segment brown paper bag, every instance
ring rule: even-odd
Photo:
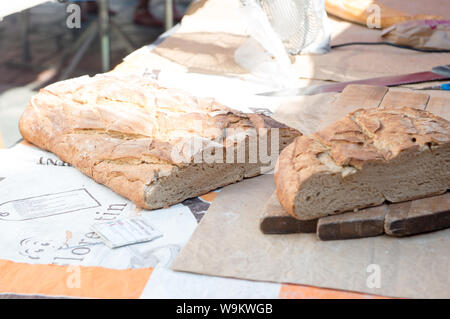
[[[383,39],[393,43],[419,48],[430,49],[450,50],[450,20],[416,20],[414,21],[410,21],[395,25],[383,30],[382,35]]]

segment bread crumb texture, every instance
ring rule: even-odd
[[[255,115],[260,123],[256,123],[247,115],[227,107],[210,98],[195,97],[181,90],[162,87],[152,80],[143,76],[102,74],[92,77],[86,76],[55,83],[43,89],[32,98],[20,120],[19,126],[22,136],[28,141],[59,156],[61,160],[70,163],[85,174],[131,200],[139,206],[147,208],[160,208],[209,191],[224,184],[208,182],[212,170],[221,174],[228,170],[224,167],[216,169],[217,164],[207,163],[192,165],[194,157],[206,150],[240,142],[233,136],[227,136],[227,129],[234,129],[246,132],[264,126],[264,119]],[[234,182],[248,175],[259,173],[257,165],[234,164],[233,173],[240,175],[226,180]],[[300,134],[296,131],[281,125],[286,143]],[[195,190],[196,185],[185,180],[185,171],[187,176],[198,174],[196,181],[203,179],[203,188]],[[200,148],[186,147],[195,142]],[[170,192],[165,194],[160,191]]]
[[[422,110],[404,107],[402,108],[382,108],[360,109],[310,136],[300,136],[280,154],[275,172],[276,192],[280,202],[291,215],[300,219],[312,219],[365,207],[379,205],[385,201],[398,202],[445,193],[450,186],[450,138],[449,121]]]

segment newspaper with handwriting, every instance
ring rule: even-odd
[[[76,169],[58,159],[55,155],[30,146],[18,145],[11,149],[0,150],[0,231],[2,238],[0,245],[0,258],[19,262],[68,265],[101,266],[120,269],[126,268],[155,267],[169,265],[180,249],[186,243],[197,224],[197,219],[188,206],[181,204],[175,205],[167,209],[148,211],[137,208],[134,204],[84,175]],[[111,249],[104,242],[92,229],[93,225],[120,220],[127,220],[136,216],[162,234],[149,241]]]
[[[180,204],[164,209],[149,211],[138,208],[132,203],[106,187],[95,182],[51,153],[29,146],[20,144],[10,149],[0,149],[0,235],[0,258],[17,262],[40,264],[95,266],[118,269],[139,268],[155,268],[140,298],[277,298],[280,290],[280,284],[214,277],[173,271],[169,268],[178,253],[187,242],[210,203],[200,198],[189,199]],[[110,230],[104,233],[108,240],[115,239],[109,246],[118,248],[110,248],[94,230],[101,232],[105,225],[127,224],[136,219],[150,229],[150,238],[140,237],[138,233],[133,236],[137,243],[131,244],[122,238],[117,242],[117,237],[129,233],[129,229],[123,229],[113,236]],[[149,241],[139,242],[143,238]]]

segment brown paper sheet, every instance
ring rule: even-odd
[[[234,52],[245,40],[246,28],[238,13],[239,0],[209,0],[200,2],[191,8],[177,32],[162,43],[152,52],[148,49],[142,49],[126,59],[118,68],[136,70],[148,68],[230,75],[239,75],[247,72],[234,61]],[[385,46],[350,46],[335,49],[325,55],[308,55],[296,56],[293,66],[300,78],[340,81],[347,81],[380,76],[403,74],[428,70],[435,66],[448,64],[450,60],[450,53],[424,53]],[[330,26],[332,33],[332,44],[338,44],[357,41],[380,41],[381,31],[354,24],[335,18],[329,18]],[[396,1],[404,4],[403,11],[413,14],[425,10],[430,13],[436,12],[445,17],[450,18],[450,6],[442,6],[442,0],[420,1],[421,5],[417,4],[411,5],[411,1]],[[381,1],[388,5],[395,1]]]
[[[421,91],[402,88],[390,88],[378,86],[364,85],[348,85],[342,93],[327,93],[309,96],[301,96],[290,99],[279,106],[275,111],[273,117],[276,120],[294,128],[306,135],[310,135],[317,130],[324,128],[343,117],[347,114],[360,108],[383,107],[401,107],[406,106],[424,109],[450,121],[450,94],[444,91],[422,90]]]
[[[175,270],[238,278],[301,284],[397,297],[434,298],[450,297],[450,229],[401,239],[386,236],[330,242],[321,242],[312,234],[263,235],[259,228],[259,222],[266,202],[274,190],[273,175],[267,175],[247,180],[223,189],[213,203],[188,243],[173,264]],[[364,85],[350,85],[342,92],[299,97],[281,105],[274,113],[275,119],[291,126],[308,135],[330,124],[348,113],[362,107],[398,107],[407,105],[428,110],[450,121],[450,96],[442,92],[428,91],[414,91],[406,89],[380,87]],[[366,268],[373,264],[381,270],[381,288],[371,288],[366,283],[370,274]]]
[[[274,190],[273,175],[263,175],[224,188],[215,200],[188,243],[179,255],[172,266],[174,270],[254,280],[292,283],[347,290],[394,297],[421,298],[450,298],[450,229],[399,239],[386,236],[349,240],[325,242],[318,240],[314,234],[268,235],[262,234],[258,226],[260,216],[266,201]]]
[[[436,49],[443,49],[450,50],[450,20],[434,21],[418,20],[420,21],[410,21],[396,25],[384,30],[382,34],[383,38],[390,42],[405,45],[412,46],[417,48]]]
[[[296,56],[295,59],[294,67],[300,77],[339,81],[348,81],[383,76],[403,74],[418,72],[429,70],[435,66],[448,64],[450,60],[450,53],[425,53],[408,50],[382,45],[373,46],[359,45],[350,46],[332,49],[330,53],[319,55],[310,56],[306,55]],[[341,44],[351,42],[378,42],[383,41],[381,38],[381,30],[369,29],[364,26],[330,18],[330,24],[333,31],[332,40],[332,44]]]
[[[365,1],[343,0],[325,0],[325,6],[328,13],[334,15],[343,19],[364,25],[369,21],[373,20],[374,7],[378,7],[380,15],[379,18],[379,27],[385,28],[404,21],[423,19],[444,19],[440,16],[423,14],[417,15],[412,15],[400,10],[396,10],[389,6],[384,5],[383,3],[376,0]]]

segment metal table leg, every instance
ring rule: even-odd
[[[108,0],[98,0],[99,12],[99,19],[100,37],[101,41],[102,63],[102,69],[104,73],[110,70],[110,48],[109,25],[109,19],[108,4]]]
[[[172,28],[173,26],[173,22],[174,18],[173,13],[173,7],[174,5],[173,0],[165,0],[165,29],[166,31]]]
[[[99,24],[96,20],[90,24],[85,32],[79,37],[73,46],[67,53],[63,55],[63,57],[59,63],[63,63],[64,57],[75,49],[76,51],[68,66],[62,71],[61,75],[58,80],[63,80],[68,78],[72,73],[87,51],[89,47],[93,41],[96,37],[99,29]]]
[[[109,19],[109,6],[108,0],[97,0],[98,6],[98,20],[91,23],[85,31],[77,38],[75,43],[69,48],[65,49],[59,62],[50,64],[54,68],[61,69],[65,59],[69,53],[76,52],[67,66],[62,71],[59,80],[67,79],[72,73],[88,50],[89,47],[95,39],[97,34],[99,34],[101,47],[102,71],[107,73],[110,69],[110,26],[115,31],[119,38],[124,44],[128,52],[135,51],[135,46],[129,37],[121,30],[119,26]],[[20,15],[20,20],[23,27],[22,35],[23,46],[22,57],[23,62],[19,63],[21,65],[29,65],[27,62],[31,60],[31,56],[28,39],[29,29],[29,10],[25,10]],[[173,9],[169,8],[171,14]]]
[[[124,45],[126,49],[129,54],[136,50],[136,46],[133,42],[121,29],[114,21],[114,20],[111,19],[110,22],[111,30],[114,31],[118,38]]]

